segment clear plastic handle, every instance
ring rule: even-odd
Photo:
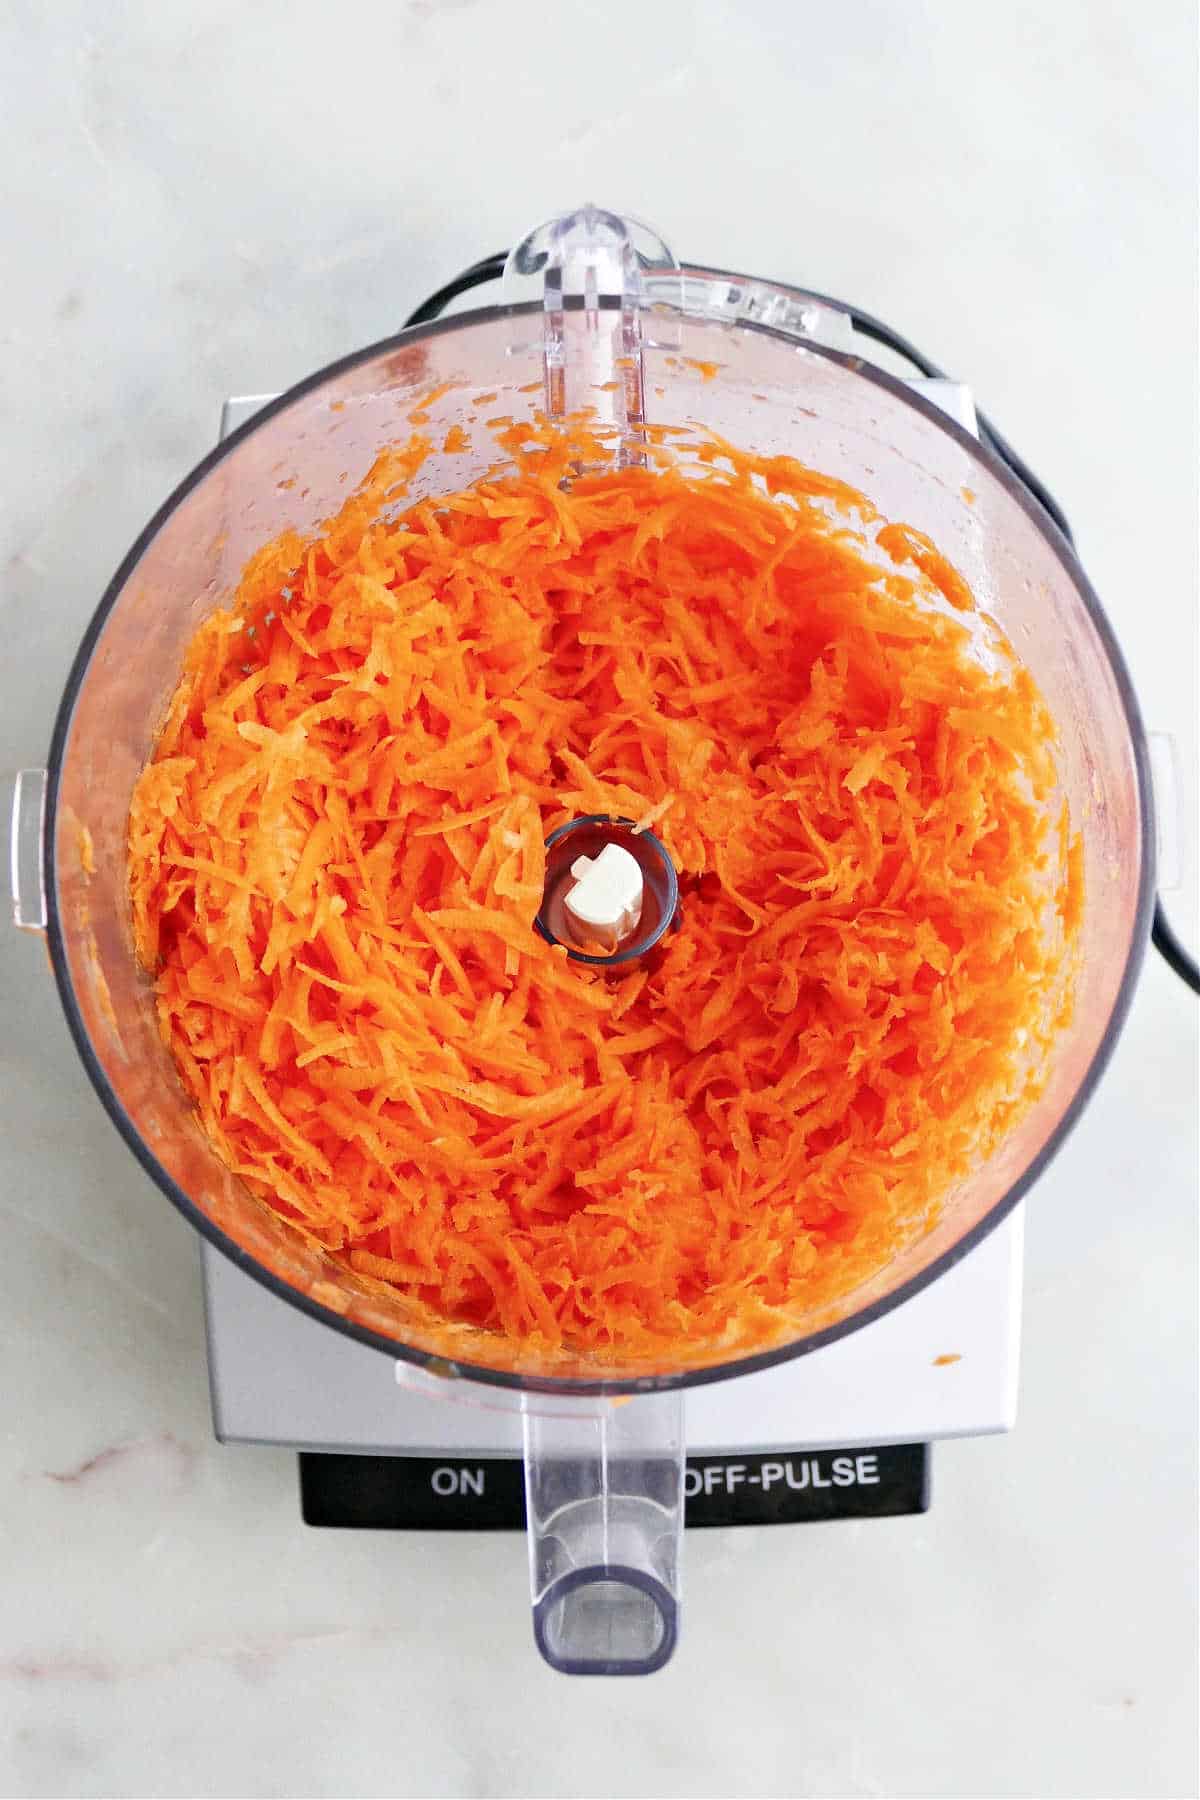
[[[670,1659],[678,1637],[684,1489],[683,1393],[670,1391],[599,1404],[587,1401],[571,1412],[539,1413],[539,1397],[529,1396],[523,1413],[527,1521],[534,1634],[540,1654],[553,1668],[565,1674],[625,1675],[653,1673]]]

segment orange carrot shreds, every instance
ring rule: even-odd
[[[365,484],[311,541],[282,537],[252,559],[232,604],[198,630],[129,818],[129,878],[137,953],[155,980],[162,1031],[210,1141],[251,1190],[365,1282],[394,1289],[430,1317],[494,1330],[532,1357],[555,1348],[645,1369],[776,1341],[870,1276],[931,1223],[953,1187],[991,1152],[1037,1095],[1054,1034],[1068,1013],[1083,864],[1058,792],[1052,723],[1033,682],[936,546],[839,483],[780,457],[758,459],[714,440],[689,453],[655,442],[649,466],[620,468],[596,437],[498,421],[502,469],[459,492],[396,509],[431,446],[424,438],[382,455]],[[623,979],[572,962],[535,933],[549,833],[574,816],[610,812],[659,831],[680,873],[683,926]]]

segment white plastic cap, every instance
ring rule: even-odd
[[[567,921],[578,941],[595,941],[614,953],[636,930],[642,909],[644,889],[642,872],[634,856],[620,845],[608,843],[594,859],[582,855],[572,864],[571,871],[576,883],[564,893],[563,903]]]

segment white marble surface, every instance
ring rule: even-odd
[[[1179,736],[1195,822],[1194,8],[1185,0],[1125,4],[853,0],[819,9],[784,0],[378,3],[10,0],[2,15],[4,220],[0,769],[41,761],[69,657],[106,578],[146,515],[210,441],[226,393],[275,387],[390,327],[435,283],[550,211],[590,194],[653,218],[685,255],[807,281],[881,312],[961,374],[1070,507],[1085,559],[1127,648],[1149,721]],[[1023,1406],[1015,1436],[939,1449],[934,1510],[923,1520],[695,1537],[689,1544],[686,1639],[671,1669],[641,1685],[565,1683],[537,1665],[529,1636],[521,1542],[312,1535],[300,1526],[288,1454],[216,1448],[209,1433],[195,1242],[119,1146],[73,1057],[38,943],[2,936],[0,1364],[0,1790],[7,1795],[1180,1795],[1195,1792],[1194,1641],[1196,1007],[1156,963],[1149,966],[1118,1056],[1089,1114],[1031,1202]],[[1195,943],[1195,831],[1175,917]]]

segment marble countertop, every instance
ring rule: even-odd
[[[217,1447],[210,1436],[196,1242],[120,1146],[74,1058],[38,941],[0,934],[1,1369],[0,1792],[6,1795],[1183,1795],[1195,1791],[1195,1260],[1197,1007],[1152,960],[1120,1048],[1087,1116],[1030,1201],[1022,1416],[1012,1437],[938,1447],[933,1511],[921,1519],[693,1535],[688,1545],[685,1640],[671,1668],[645,1683],[567,1683],[539,1666],[531,1643],[521,1540],[311,1533],[302,1526],[289,1454]],[[526,0],[112,4],[5,10],[3,379],[0,771],[40,762],[70,657],[106,579],[146,517],[210,443],[225,394],[275,388],[393,328],[423,293],[546,214],[591,196],[652,218],[685,256],[808,282],[887,317],[961,376],[1062,499],[1129,658],[1149,723],[1177,735],[1185,786],[1185,888],[1171,903],[1181,932],[1196,943],[1194,16],[1186,0],[1147,7],[858,1],[803,12],[785,0],[598,0],[549,8]]]

